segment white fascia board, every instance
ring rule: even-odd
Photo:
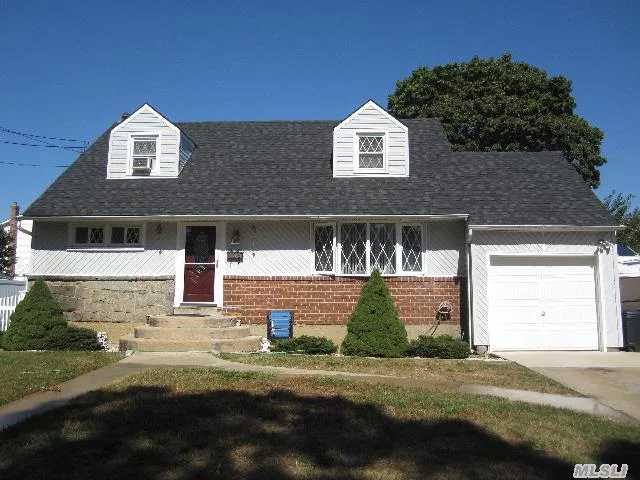
[[[401,128],[403,131],[408,132],[408,127],[394,117],[390,114],[384,109],[371,99],[364,104],[360,107],[334,128],[334,132],[340,129],[347,123],[358,115],[365,109],[371,107],[377,110],[381,113],[386,116]]]
[[[617,226],[587,226],[565,225],[469,225],[469,230],[488,231],[486,230],[501,231],[564,231],[615,231],[625,227]]]
[[[139,216],[83,216],[27,217],[30,219],[44,222],[49,221],[53,222],[58,221],[78,220],[93,221],[97,220],[112,221],[131,221],[135,220],[158,221],[200,221],[247,220],[251,221],[270,220],[312,220],[317,221],[340,220],[352,220],[356,219],[369,220],[374,220],[378,219],[383,220],[404,220],[402,219],[413,220],[466,220],[469,216],[465,214],[452,214],[450,215],[217,215],[161,215]]]
[[[111,130],[112,133],[117,131],[125,125],[129,123],[135,116],[142,112],[147,111],[157,115],[159,119],[169,127],[173,129],[177,134],[181,133],[179,128],[177,127],[159,112],[147,103],[145,103],[123,121]]]

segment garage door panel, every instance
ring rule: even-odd
[[[490,258],[489,295],[489,310],[490,342],[493,349],[549,350],[558,349],[598,349],[598,341],[593,257],[507,257],[497,256]]]

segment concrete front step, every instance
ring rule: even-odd
[[[151,315],[148,320],[148,325],[153,327],[172,328],[206,328],[231,327],[236,325],[236,320],[222,315],[208,316],[174,315]]]
[[[143,352],[167,352],[190,351],[210,351],[214,350],[220,352],[247,352],[254,351],[259,349],[261,337],[257,336],[249,336],[236,339],[213,339],[205,341],[190,340],[192,341],[139,338],[138,339],[131,335],[120,338],[120,351],[132,350]]]
[[[209,341],[212,339],[234,339],[250,336],[250,329],[248,326],[203,328],[186,328],[145,326],[135,328],[135,338],[150,338],[171,340],[200,341]]]
[[[212,306],[208,306],[190,305],[189,304],[176,307],[174,307],[173,315],[220,315],[219,307]]]

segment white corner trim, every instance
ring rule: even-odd
[[[409,128],[394,117],[372,100],[368,100],[367,102],[360,107],[340,123],[334,128],[334,132],[340,129],[351,120],[361,113],[364,110],[368,108],[373,108],[380,112],[392,121],[407,134]]]

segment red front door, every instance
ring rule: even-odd
[[[184,288],[183,302],[214,302],[214,296],[215,264],[215,251],[216,229],[212,226],[186,226],[185,253]]]

